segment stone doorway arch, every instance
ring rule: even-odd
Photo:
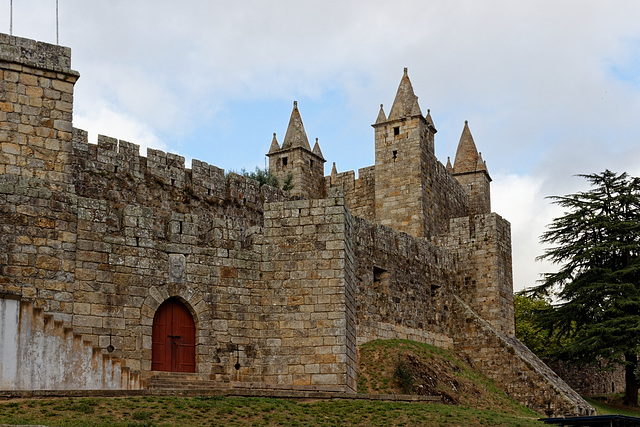
[[[170,298],[160,305],[154,316],[152,331],[152,371],[195,372],[195,322],[190,312],[184,304],[175,298]]]
[[[200,374],[208,374],[211,370],[211,363],[201,355],[207,354],[210,345],[208,332],[211,327],[211,314],[202,292],[185,284],[170,284],[158,286],[151,286],[141,308],[141,326],[143,356],[141,363],[141,372],[146,373],[152,372],[152,348],[153,322],[156,312],[163,303],[170,299],[175,299],[181,302],[189,311],[195,323],[196,335],[195,339],[196,355],[196,372]]]

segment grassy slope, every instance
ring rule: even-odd
[[[438,395],[442,397],[444,403],[489,410],[497,410],[518,416],[535,417],[539,415],[514,401],[497,388],[491,380],[473,369],[465,362],[459,359],[452,351],[408,340],[385,340],[370,342],[361,346],[359,354],[359,366],[358,391],[362,393],[409,394]]]
[[[632,408],[621,403],[624,397],[621,393],[616,395],[599,396],[595,397],[585,398],[596,410],[598,415],[607,415],[616,414],[640,417],[640,408]]]
[[[519,405],[504,395],[485,377],[474,371],[465,363],[446,350],[409,341],[391,340],[368,343],[360,348],[360,365],[359,388],[361,392],[376,393],[391,393],[414,392],[420,394],[437,394],[450,404],[435,404],[333,400],[329,401],[299,402],[283,399],[202,397],[198,398],[157,397],[105,398],[72,398],[29,400],[0,401],[0,423],[86,426],[148,426],[155,425],[206,426],[211,425],[264,426],[287,425],[310,426],[339,426],[343,425],[384,426],[392,425],[403,426],[541,426],[536,420],[539,415]],[[393,377],[400,360],[403,365],[400,374]]]

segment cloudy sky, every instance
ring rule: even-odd
[[[514,254],[514,288],[533,286],[541,273],[555,267],[533,260],[543,252],[537,239],[551,219],[561,213],[544,198],[586,189],[584,180],[573,175],[611,170],[640,176],[640,1],[503,0],[283,1],[59,0],[59,42],[72,48],[72,67],[82,74],[75,91],[74,125],[89,131],[92,142],[99,133],[140,144],[143,155],[149,146],[235,170],[262,166],[274,131],[282,142],[293,103],[296,99],[310,140],[318,138],[327,163],[327,175],[334,160],[340,172],[374,164],[372,125],[382,102],[388,113],[405,66],[424,113],[430,108],[436,127],[436,153],[441,162],[453,156],[466,119],[492,177],[493,209],[511,222]],[[56,43],[55,0],[13,0],[13,35]],[[9,33],[9,0],[0,0],[0,32]]]

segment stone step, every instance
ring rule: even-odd
[[[162,372],[154,372],[150,377],[146,379],[145,383],[146,388],[151,389],[207,389],[215,387],[215,381],[205,380],[200,374],[190,373]]]
[[[16,349],[16,358],[25,357],[29,361],[22,366],[24,377],[32,380],[23,386],[36,390],[41,389],[72,389],[77,388],[106,389],[140,389],[140,377],[126,366],[124,360],[106,353],[91,340],[76,332],[64,321],[55,320],[54,316],[35,306],[32,302],[19,301],[20,318],[19,323],[20,338],[24,345]],[[86,365],[90,367],[79,377],[71,375],[79,369],[85,369]],[[60,366],[59,359],[66,361]]]

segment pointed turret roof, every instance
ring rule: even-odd
[[[454,162],[454,169],[455,173],[474,172],[476,169],[479,155],[474,141],[468,126],[468,121],[465,121],[465,123],[462,134],[459,141]]]
[[[297,105],[297,101],[294,101],[293,108],[288,126],[282,145],[282,149],[294,148],[301,147],[311,151],[307,136],[303,124]]]
[[[388,119],[393,120],[408,116],[422,115],[418,103],[418,99],[413,90],[412,85],[408,76],[408,72],[407,68],[404,68],[404,74],[399,85],[394,102],[391,108]]]
[[[333,164],[332,169],[330,177],[330,182],[332,185],[335,184],[337,177],[337,169],[336,164],[334,161]]]
[[[380,104],[380,110],[376,120],[375,124],[378,124],[386,121],[387,119],[385,113],[384,114],[383,104]]]
[[[483,160],[481,152],[479,152],[478,155],[478,160],[476,170],[487,170],[486,163],[487,162]]]
[[[426,120],[431,129],[434,134],[437,133],[433,120],[430,114],[430,109],[427,110],[427,115],[425,116],[425,120]]]
[[[453,170],[453,168],[451,164],[450,157],[447,157],[446,170],[450,172],[454,171]]]
[[[277,141],[276,134],[274,131],[272,140],[269,151],[268,153],[270,154],[280,150],[280,147]]]
[[[467,122],[466,120],[464,127],[458,146],[454,162],[453,171],[456,174],[482,171],[488,172],[486,165],[481,156],[478,152]]]
[[[325,159],[324,158],[319,145],[318,139],[317,137],[312,151],[313,153],[314,154],[323,159]]]

